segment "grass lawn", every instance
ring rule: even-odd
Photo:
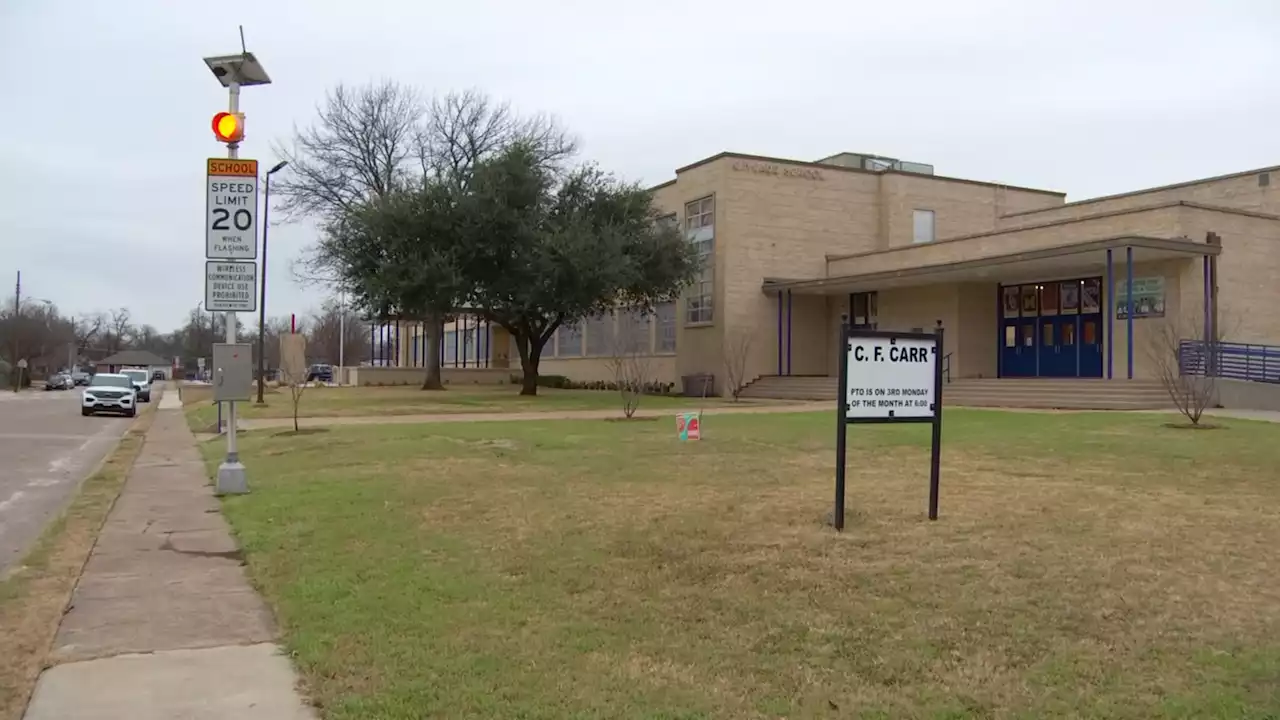
[[[430,392],[414,387],[307,387],[299,403],[300,417],[321,417],[471,413],[553,412],[583,410],[621,410],[619,394],[611,391],[539,389],[535,397],[519,396],[519,386],[482,386],[452,386],[449,390]],[[183,390],[183,400],[189,424],[193,430],[203,431],[216,422],[217,408],[212,403],[212,389],[206,386],[185,386]],[[266,404],[242,403],[238,406],[241,418],[292,418],[292,401],[288,388],[267,389]],[[641,400],[641,408],[697,409],[699,404],[710,406],[725,404],[726,400],[719,398],[696,399],[668,396],[647,396]]]
[[[1275,718],[1280,709],[1280,426],[1231,420],[1225,430],[1193,431],[1166,428],[1170,415],[1009,413],[955,409],[946,418],[940,521],[925,521],[928,427],[851,427],[848,529],[839,535],[824,524],[832,498],[833,423],[829,413],[709,417],[702,442],[678,443],[671,421],[568,421],[349,427],[300,435],[265,430],[246,434],[241,447],[254,493],[226,500],[225,509],[246,551],[251,576],[273,605],[308,690],[328,718],[991,718]],[[219,442],[205,445],[211,469],[221,456]]]

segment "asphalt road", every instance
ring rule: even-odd
[[[132,420],[124,417],[106,416],[82,417],[79,410],[80,389],[62,391],[31,390],[16,394],[8,391],[0,392],[0,577],[4,577],[37,539],[44,528],[68,503],[79,484],[113,448]]]

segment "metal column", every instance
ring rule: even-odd
[[[1112,249],[1108,248],[1106,252],[1105,273],[1105,284],[1100,295],[1099,302],[1105,318],[1106,328],[1106,335],[1104,345],[1104,349],[1106,353],[1106,379],[1113,379],[1113,352],[1112,348],[1114,339],[1114,311],[1106,306],[1114,307],[1113,288],[1113,256]]]
[[[1133,284],[1134,280],[1133,265],[1133,250],[1130,245],[1126,250],[1126,309],[1127,349],[1127,377],[1132,381],[1134,374],[1134,352],[1133,317],[1134,312],[1133,299]]]

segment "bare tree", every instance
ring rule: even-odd
[[[614,334],[609,345],[610,352],[606,361],[621,399],[624,416],[629,419],[633,417],[651,380],[651,365],[652,355],[650,351],[647,324],[634,322],[630,312],[620,313],[619,329]]]
[[[284,362],[280,370],[282,383],[288,388],[290,395],[294,432],[299,432],[300,403],[308,386],[308,367],[306,363]]]
[[[1222,335],[1203,327],[1203,323],[1190,323],[1184,326],[1171,319],[1165,319],[1152,326],[1147,350],[1161,384],[1178,410],[1194,426],[1198,426],[1205,410],[1217,402],[1217,377],[1214,367]]]
[[[740,394],[747,384],[746,369],[751,347],[754,339],[754,332],[740,328],[726,331],[724,342],[724,362],[727,386],[729,391],[735,402],[739,400]]]
[[[73,331],[77,354],[83,354],[87,351],[100,339],[106,319],[101,312],[82,315],[75,321]]]
[[[554,118],[544,115],[520,116],[506,103],[496,102],[482,92],[474,90],[452,92],[433,98],[417,137],[416,150],[423,175],[437,177],[459,187],[465,187],[476,164],[520,142],[531,148],[540,162],[551,168],[557,168],[577,151],[577,141],[564,130]]]
[[[105,349],[109,354],[113,354],[123,349],[130,343],[133,332],[131,321],[131,313],[128,308],[123,307],[111,311],[106,336],[104,340]]]
[[[416,91],[391,80],[352,88],[340,84],[327,94],[324,102],[318,109],[319,120],[312,127],[295,131],[292,147],[276,147],[277,154],[289,161],[289,172],[272,188],[283,201],[279,208],[293,218],[308,216],[329,219],[367,200],[384,196],[411,176],[424,105]]]

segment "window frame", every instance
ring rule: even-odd
[[[935,242],[937,238],[936,225],[936,213],[933,209],[917,208],[913,208],[913,229],[912,244],[926,244]],[[928,239],[921,239],[920,226],[920,219],[927,216],[929,220],[928,225]]]
[[[713,324],[715,319],[715,273],[716,251],[715,225],[716,195],[713,193],[684,203],[684,216],[681,227],[687,241],[697,247],[699,259],[702,265],[697,278],[685,292],[685,302],[683,306],[683,318],[685,326],[703,326]]]

